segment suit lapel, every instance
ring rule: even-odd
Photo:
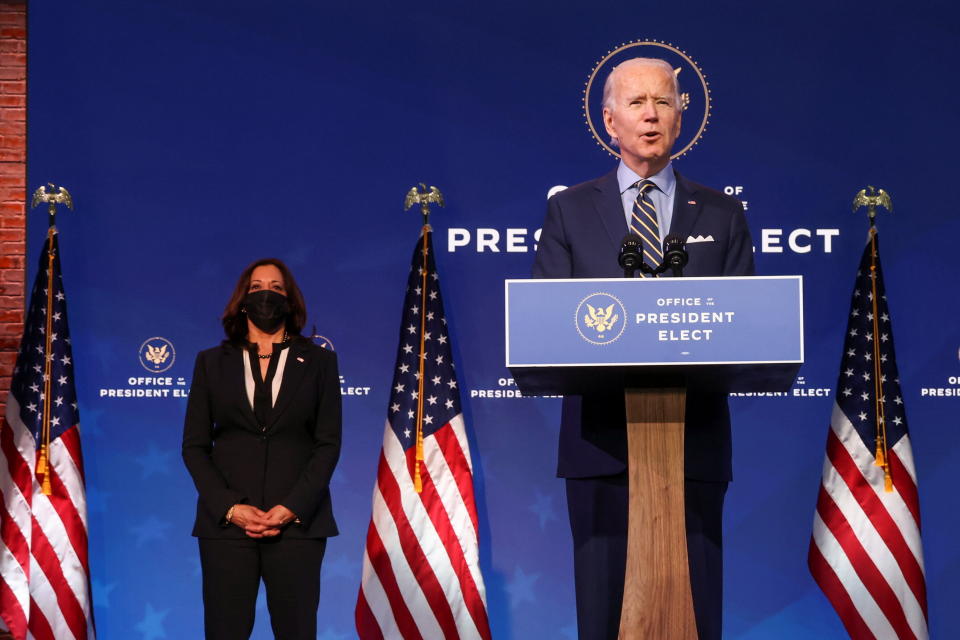
[[[224,379],[229,381],[230,392],[231,396],[237,398],[241,415],[251,430],[258,431],[257,420],[249,401],[247,393],[243,359],[246,351],[232,344],[228,344],[224,349],[225,365],[225,374]]]
[[[616,169],[598,180],[595,186],[594,205],[609,238],[614,256],[620,250],[622,239],[629,231],[626,222],[623,205],[618,183]]]
[[[284,368],[280,388],[270,418],[267,428],[272,428],[276,423],[278,419],[294,397],[303,380],[308,365],[307,350],[303,345],[295,342],[291,344]]]
[[[684,242],[690,236],[696,221],[702,210],[703,204],[698,197],[697,188],[678,173],[675,172],[676,182],[673,216],[669,233],[680,237]]]

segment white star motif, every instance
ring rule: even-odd
[[[59,301],[60,301],[64,300],[65,297],[63,293],[61,292],[57,292],[55,296],[55,298]]]
[[[429,396],[427,400],[430,405],[435,405],[437,401],[437,397],[435,396]]]
[[[78,406],[77,402],[72,402],[70,406],[75,410],[79,407]]]
[[[411,324],[407,329],[410,334],[415,334],[416,332],[416,328],[415,326]]]
[[[60,421],[60,417],[53,417],[51,420],[51,426],[55,427],[59,425]]]
[[[864,357],[867,362],[868,360],[868,362],[872,360],[872,355],[868,352],[865,351],[864,353]]]
[[[434,376],[432,379],[433,384],[436,385],[440,384],[441,380],[441,378],[438,374],[438,376]]]
[[[407,373],[409,370],[409,365],[407,364],[402,364],[399,368],[399,370],[403,373]]]
[[[400,411],[400,407],[399,403],[395,403],[391,405],[391,411],[395,413]]]
[[[858,333],[856,328],[852,328],[849,333],[850,336],[853,337],[857,336]]]
[[[869,381],[870,379],[870,374],[866,372],[865,371],[862,375],[862,377],[865,379],[863,380]]]
[[[30,403],[27,405],[27,409],[32,412],[36,412],[37,410],[37,405],[33,403]]]
[[[432,425],[433,420],[432,416],[427,415],[425,416],[424,417],[424,423],[428,425]]]
[[[898,426],[902,424],[903,421],[901,417],[898,416],[893,419],[893,423]]]
[[[43,346],[39,345],[36,346],[36,351],[40,354],[44,353],[43,352]]]
[[[427,320],[429,321],[434,319],[434,312],[428,312],[427,315]]]
[[[854,317],[858,317],[859,315],[859,310],[855,308],[854,308],[851,313],[851,316]]]
[[[852,368],[848,368],[844,373],[847,377],[850,377],[854,375],[854,372]]]
[[[53,315],[53,319],[54,321],[58,321],[61,319],[61,315],[60,312],[55,312]]]
[[[881,383],[887,382],[886,381],[886,376],[885,374],[881,374],[880,379]]]
[[[431,339],[431,335],[430,332],[425,332],[424,337],[424,341],[429,340]]]
[[[38,392],[39,390],[39,388],[37,384],[35,383],[29,386],[29,388],[34,392]]]
[[[457,384],[456,380],[451,379],[447,384],[451,389],[456,388]]]
[[[852,395],[852,390],[849,388],[845,388],[842,392],[844,396],[848,397]]]
[[[861,294],[859,290],[858,289],[854,291],[854,297],[859,297]]]
[[[404,384],[398,383],[394,388],[394,390],[398,393],[403,392],[405,388]]]
[[[868,332],[865,336],[868,341],[872,341],[873,340],[873,336],[872,333]]]
[[[865,392],[861,394],[861,397],[864,402],[865,401],[869,400],[869,394]]]
[[[444,317],[443,318],[442,316],[441,321],[445,326],[447,323],[446,318]]]
[[[881,362],[886,362],[887,360],[887,355],[885,354],[881,354]]]
[[[404,433],[405,437],[410,438],[411,434],[411,430],[408,428],[409,429],[405,429],[403,433]]]
[[[867,414],[865,412],[861,412],[859,415],[859,419],[864,422],[867,418]]]
[[[453,407],[453,401],[449,399],[445,402],[446,409],[452,409]]]
[[[438,340],[440,344],[445,344],[447,340],[447,336],[443,335],[441,335]]]
[[[410,392],[410,394],[412,399],[417,399],[418,397],[418,391],[414,390]]]
[[[885,311],[881,316],[881,320],[885,322],[889,322],[889,317]]]
[[[71,360],[70,357],[65,355],[61,359],[62,365],[66,366],[71,364]]]
[[[870,322],[871,321],[875,318],[874,317],[872,312],[868,312],[867,314],[867,318]]]
[[[411,345],[405,344],[403,348],[404,352],[404,353],[408,354],[412,353],[413,348]]]
[[[421,287],[419,286],[417,286],[414,290],[417,295],[420,295],[422,291]]]
[[[408,419],[413,419],[415,414],[415,413],[412,409],[408,411],[407,416],[408,414]]]
[[[431,301],[432,300],[436,300],[437,296],[437,292],[435,291],[431,291],[429,295]]]
[[[438,365],[442,364],[443,360],[443,356],[442,355],[438,355],[435,360],[437,365]]]
[[[435,272],[434,272],[430,274],[434,281],[438,280],[438,274]],[[433,293],[435,298],[435,292],[432,292],[432,295]]]
[[[55,399],[55,403],[58,407],[62,406],[63,402],[63,398],[60,396],[59,396]]]
[[[415,379],[419,380],[420,379],[420,375],[419,371],[413,373]]]
[[[896,404],[901,405],[903,404],[902,398],[898,396],[898,397],[895,398],[894,401]]]
[[[882,333],[881,336],[881,342],[885,342],[888,341],[889,337],[890,336],[886,333]]]
[[[63,385],[67,383],[68,382],[68,378],[67,377],[62,375],[58,379],[58,384]]]
[[[415,305],[409,310],[414,314],[418,314],[419,312],[419,307]]]

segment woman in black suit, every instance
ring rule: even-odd
[[[299,335],[306,319],[304,300],[289,269],[279,259],[261,259],[248,266],[241,275],[221,319],[228,338],[219,346],[201,352],[197,358],[185,418],[182,455],[199,493],[193,536],[198,537],[202,570],[206,638],[232,640],[248,638],[252,630],[260,579],[264,581],[272,626],[277,639],[315,639],[321,563],[327,537],[337,535],[328,485],[339,455],[341,439],[341,400],[336,356]]]

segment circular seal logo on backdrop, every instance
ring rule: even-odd
[[[150,373],[160,373],[169,370],[173,365],[175,361],[175,350],[173,344],[165,338],[157,336],[158,337],[152,337],[144,341],[139,350],[139,360],[141,365]]]
[[[621,301],[610,294],[602,292],[596,292],[581,300],[575,312],[575,325],[578,333],[587,342],[597,345],[605,345],[616,341],[624,332],[626,325],[626,311]]]
[[[588,77],[583,94],[583,112],[588,129],[598,145],[617,158],[621,156],[611,144],[604,128],[602,112],[603,108],[602,101],[603,85],[610,72],[616,65],[630,58],[643,57],[664,59],[673,67],[680,86],[683,115],[683,121],[672,158],[677,158],[685,154],[698,143],[706,128],[710,116],[711,101],[708,83],[701,69],[691,57],[680,49],[663,41],[649,40],[637,40],[622,44],[609,52],[596,63]]]

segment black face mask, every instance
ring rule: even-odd
[[[267,289],[248,293],[244,299],[243,307],[246,312],[247,316],[254,325],[263,332],[271,334],[276,332],[283,324],[290,311],[289,303],[284,295]]]

